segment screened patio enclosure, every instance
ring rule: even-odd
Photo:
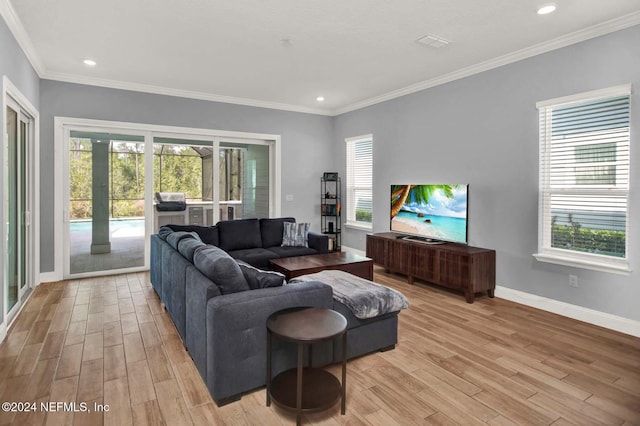
[[[267,217],[269,213],[269,145],[218,142],[217,153],[211,140],[153,137],[152,154],[146,153],[145,135],[71,131],[69,141],[69,189],[68,208],[69,274],[79,274],[145,267],[146,230],[151,229],[153,233],[161,226],[169,223],[184,224],[213,225],[216,219],[238,219],[248,217]],[[160,192],[176,192],[185,194],[187,209],[179,212],[159,212],[155,207],[155,197],[147,204],[149,178],[153,194]],[[214,205],[220,210],[213,215]],[[151,162],[151,171],[145,170]]]

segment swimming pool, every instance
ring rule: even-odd
[[[120,237],[135,237],[137,236],[144,237],[145,233],[145,222],[144,218],[134,217],[136,218],[110,219],[109,222],[109,229],[111,237],[117,238]],[[92,230],[92,220],[71,220],[69,226],[71,234],[90,233]]]

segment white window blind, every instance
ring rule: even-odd
[[[346,207],[347,215],[347,225],[353,225],[371,228],[372,218],[373,152],[373,141],[371,135],[357,137],[346,139],[347,153],[347,203]]]
[[[629,212],[628,212],[630,148],[630,86],[623,86],[610,89],[539,103],[540,137],[540,176],[539,253],[535,256],[540,260],[614,272],[628,272],[627,251]]]

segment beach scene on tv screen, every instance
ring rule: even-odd
[[[391,230],[403,233],[415,234],[435,239],[458,242],[466,242],[467,216],[467,185],[393,185],[391,189]]]

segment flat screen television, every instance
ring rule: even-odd
[[[399,236],[405,236],[431,243],[446,242],[453,242],[467,244],[468,224],[468,212],[467,208],[468,196],[468,184],[411,184],[409,185],[391,185],[391,204],[390,227],[391,231],[399,233]]]

